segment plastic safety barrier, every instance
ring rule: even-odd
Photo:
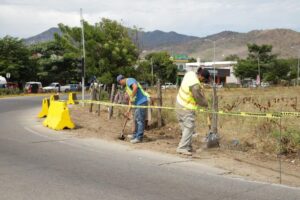
[[[76,93],[72,93],[74,92],[70,93],[69,94],[67,103],[68,105],[72,104],[76,104],[77,98]]]
[[[47,116],[49,108],[50,102],[48,98],[44,98],[42,102],[42,108],[38,115],[38,118],[43,118]]]
[[[54,94],[56,95],[51,95],[50,98],[50,103],[53,101],[59,100],[59,95],[58,95]]]
[[[48,114],[46,118],[43,123],[43,125],[52,129],[57,130],[61,130],[65,128],[73,129],[75,126],[71,119],[68,108],[66,102],[60,101],[51,101],[49,109]]]

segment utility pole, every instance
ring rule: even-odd
[[[82,8],[80,8],[80,14],[82,30],[82,99],[84,102],[85,96],[84,98],[85,94],[85,55],[86,57],[85,52],[85,47],[84,30],[84,22],[82,14]]]
[[[218,139],[219,141],[218,132],[218,113],[217,115],[218,109],[218,99],[216,85],[216,68],[215,64],[216,60],[216,41],[214,40],[207,39],[205,40],[209,41],[213,43],[213,76],[214,76],[213,80],[213,84],[212,103],[212,120],[211,133],[215,136],[213,140],[212,141],[208,141],[207,146],[208,147],[214,147],[219,145]]]
[[[261,78],[260,67],[260,63],[259,54],[257,54],[258,68],[258,74],[259,78],[258,76],[259,80],[259,83],[256,84],[259,85],[261,84]]]
[[[296,48],[298,47],[293,46],[290,48],[295,49],[299,50],[298,51],[298,57],[297,55],[298,59],[297,68],[297,73],[296,86],[300,85],[299,84],[299,75],[300,61],[300,47]]]
[[[298,59],[297,72],[297,87],[299,84],[299,72],[300,58],[300,49],[298,49]]]
[[[153,64],[153,60],[151,57],[151,72],[152,78],[151,83],[152,87],[154,83],[154,75]]]
[[[215,80],[216,72],[215,65],[215,61],[216,57],[215,59],[216,53],[216,41],[213,41],[214,56],[213,60],[214,58],[213,62],[214,76],[214,88],[215,86]]]
[[[213,41],[214,56],[213,61],[214,76],[213,91],[213,112],[214,112],[212,116],[213,116],[212,125],[212,132],[216,134],[218,133],[217,125],[218,123],[218,116],[216,112],[218,111],[218,100],[216,88],[216,68],[215,64],[216,60],[216,41]]]

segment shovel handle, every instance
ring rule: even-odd
[[[210,130],[211,128],[211,122],[209,114],[207,117],[207,124],[209,128]]]

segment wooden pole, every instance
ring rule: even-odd
[[[114,99],[115,85],[114,83],[112,86],[110,98],[110,102],[113,103]],[[113,106],[110,106],[109,109],[109,119],[111,119],[113,114]]]
[[[95,85],[93,82],[92,92],[91,99],[92,101],[95,100]],[[91,103],[90,106],[89,112],[92,112],[93,107],[93,103]]]
[[[213,87],[213,109],[212,109],[214,113],[212,115],[212,132],[217,134],[218,132],[218,114],[215,112],[218,112],[218,99],[217,94],[216,87]]]
[[[158,102],[158,106],[162,106],[162,97],[161,86],[160,79],[158,79],[157,82],[157,94]],[[162,118],[161,109],[158,109],[157,117],[158,123],[158,128],[162,127]]]
[[[101,101],[101,85],[99,82],[98,89],[98,101]],[[98,104],[98,116],[100,116],[100,104]]]

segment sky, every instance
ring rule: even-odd
[[[259,29],[287,28],[300,31],[300,0],[0,0],[0,37],[7,35],[15,37],[25,38],[36,35],[52,27],[57,27],[58,22],[71,26],[80,26],[80,8],[83,8],[83,18],[92,24],[101,20],[101,18],[107,18],[117,20],[125,26],[130,27],[136,26],[146,31],[162,30],[167,32],[172,31],[183,34],[203,37],[212,34],[227,30],[229,31],[246,32]]]

